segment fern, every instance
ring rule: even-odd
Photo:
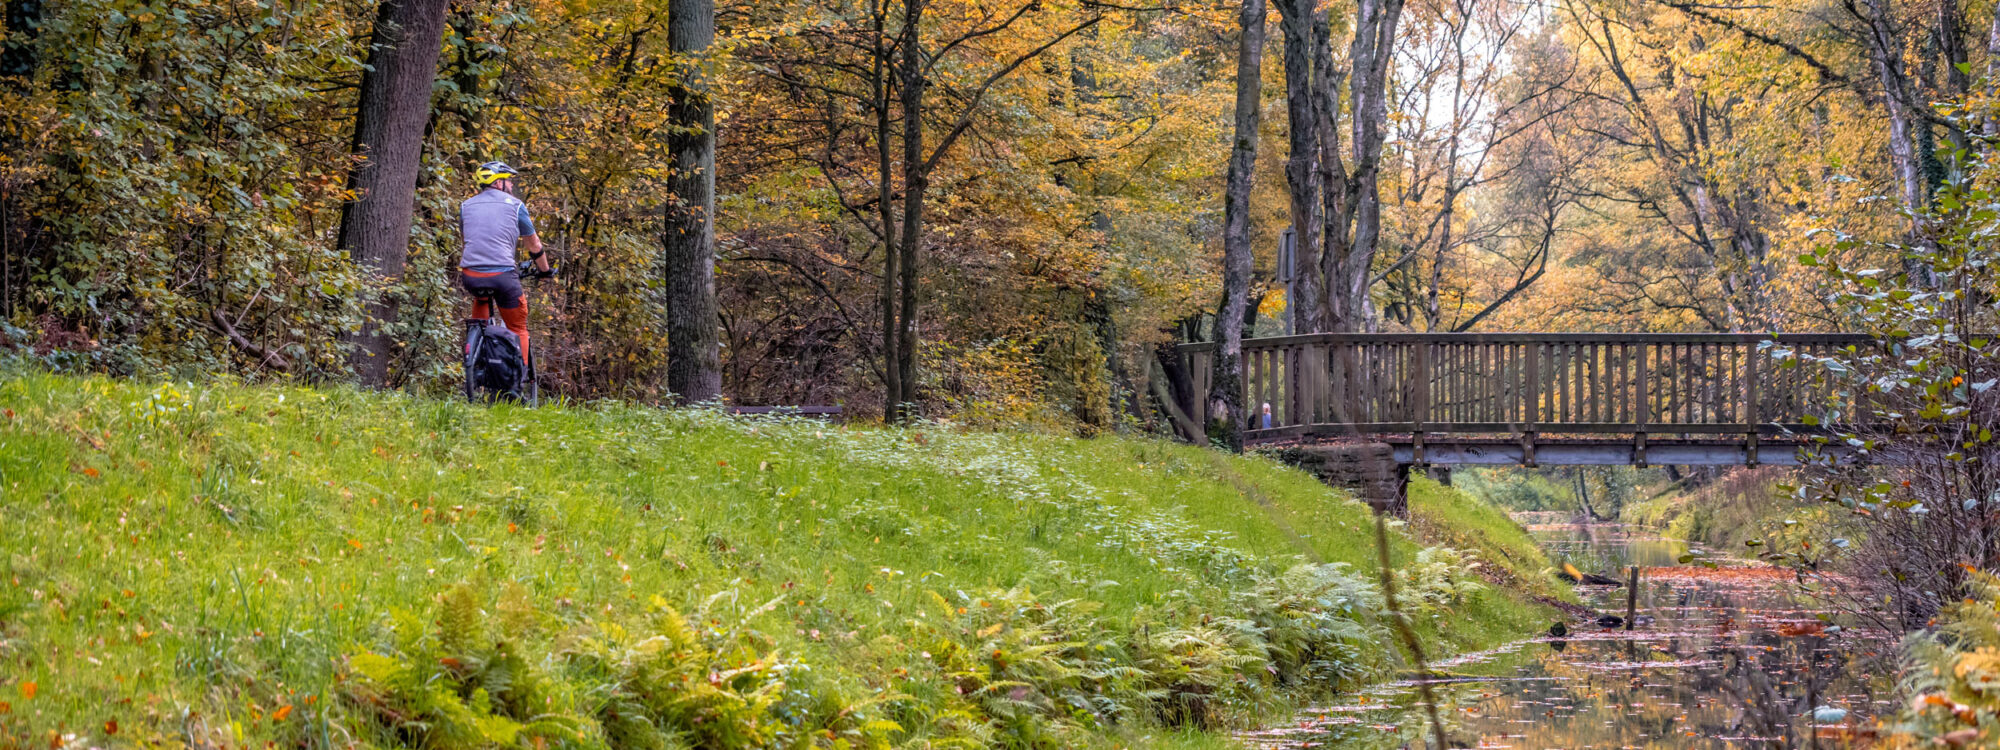
[[[1486,588],[1474,574],[1482,564],[1468,552],[1438,545],[1420,550],[1412,563],[1397,572],[1399,590],[1405,592],[1418,611],[1434,615],[1448,612],[1465,601],[1467,597]]]
[[[1972,571],[1966,586],[1967,598],[1946,607],[1941,613],[1942,626],[1936,631],[1918,633],[1905,641],[1906,660],[1902,690],[1913,698],[1894,727],[1898,743],[1916,746],[1943,745],[1989,747],[2000,741],[2000,578],[1987,571]]]

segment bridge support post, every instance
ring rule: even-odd
[[[1453,486],[1453,471],[1451,466],[1445,465],[1428,464],[1420,467],[1429,478],[1445,486]]]

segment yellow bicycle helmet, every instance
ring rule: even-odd
[[[498,180],[518,177],[518,171],[505,163],[500,161],[492,161],[481,165],[475,173],[477,184],[481,187],[488,187]]]

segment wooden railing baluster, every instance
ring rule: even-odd
[[[1455,445],[1478,437],[1519,439],[1522,461],[1530,461],[1540,434],[1627,436],[1633,440],[1635,461],[1643,461],[1649,439],[1681,436],[1709,446],[1719,436],[1730,436],[1747,464],[1758,461],[1757,451],[1771,443],[1765,429],[1810,433],[1843,425],[1803,425],[1804,418],[1838,412],[1845,420],[1855,413],[1854,397],[1810,367],[1782,367],[1759,343],[1766,342],[1816,358],[1850,345],[1875,345],[1868,336],[1839,334],[1387,334],[1306,334],[1244,341],[1242,368],[1243,421],[1257,441],[1328,435],[1406,435],[1437,450],[1447,434]],[[1215,345],[1202,343],[1180,346],[1173,395],[1190,418],[1204,425],[1212,416],[1206,395],[1214,383]],[[1272,406],[1272,429],[1263,429],[1261,406]]]

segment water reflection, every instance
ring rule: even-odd
[[[1619,573],[1634,564],[1642,568],[1637,611],[1653,620],[1631,630],[1601,627],[1588,618],[1572,617],[1562,631],[1434,665],[1440,708],[1455,746],[1485,748],[1837,748],[1864,745],[1875,716],[1892,711],[1893,643],[1884,634],[1825,619],[1783,570],[1679,565],[1685,545],[1619,525],[1530,524],[1554,558],[1592,572]],[[1426,747],[1424,725],[1413,705],[1414,682],[1397,682],[1300,714],[1295,724],[1246,735],[1251,746],[1278,748],[1334,747],[1369,748]],[[1614,587],[1584,587],[1580,592],[1592,610],[1623,615],[1626,593]],[[1843,720],[1816,722],[1811,714],[1817,705],[1846,711]]]

